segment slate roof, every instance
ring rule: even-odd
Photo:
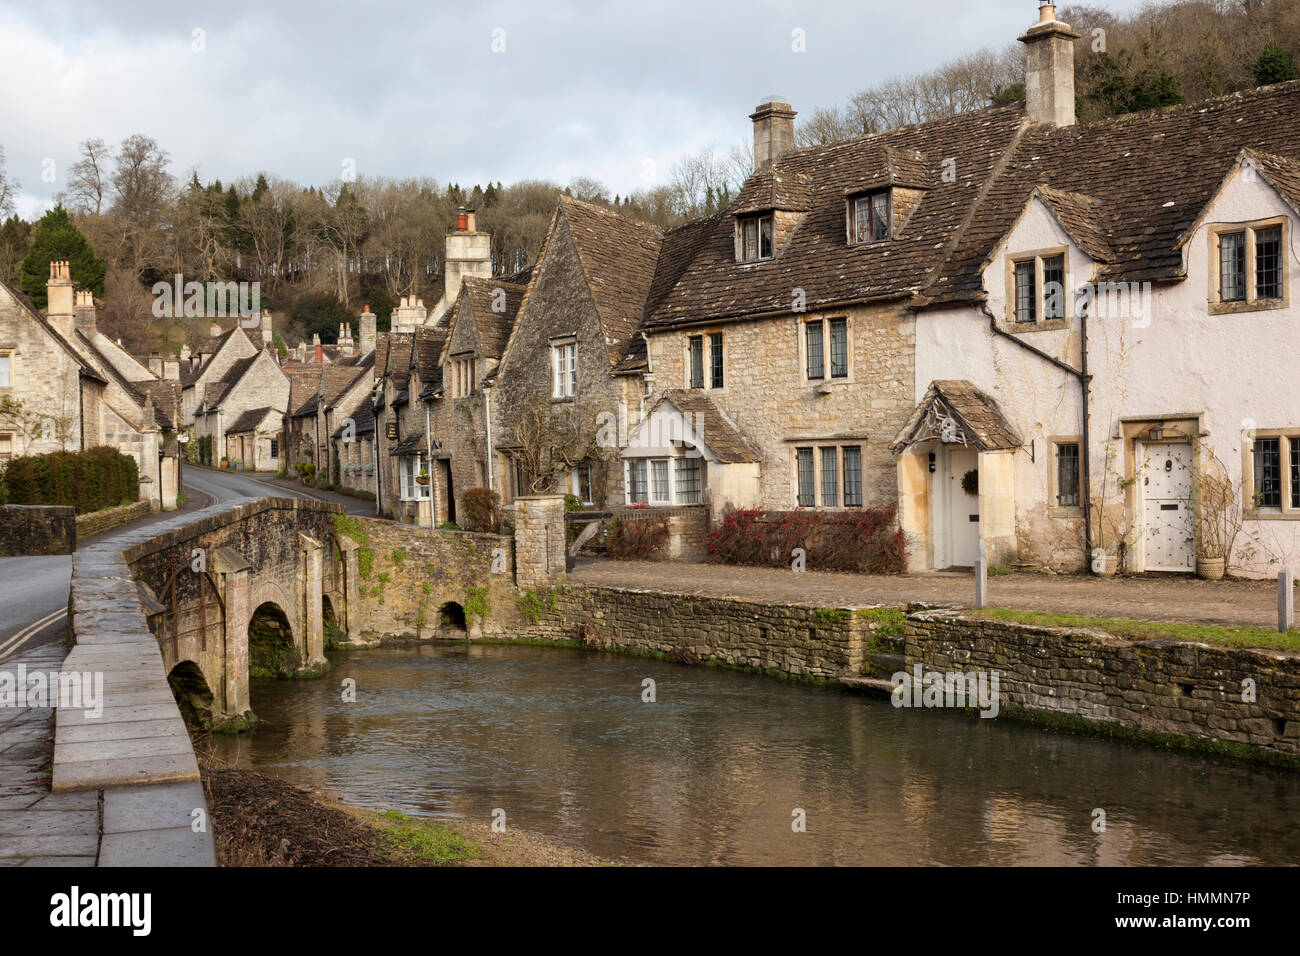
[[[226,429],[226,434],[236,434],[253,432],[261,425],[268,415],[279,410],[269,407],[264,407],[256,409],[245,411]]]
[[[493,278],[466,277],[463,282],[461,295],[468,301],[477,333],[480,356],[499,360],[503,354],[526,291],[526,285],[508,282]],[[498,289],[505,291],[504,311],[494,311],[493,305],[500,301]]]
[[[676,283],[659,283],[644,323],[648,329],[663,329],[764,312],[789,313],[792,288],[803,288],[809,310],[837,303],[906,294],[924,287],[951,239],[974,206],[981,190],[1022,128],[1023,104],[981,110],[825,146],[796,149],[773,165],[777,176],[803,176],[809,184],[809,206],[775,258],[748,264],[735,263],[733,211],[687,226],[679,255],[690,259],[659,270],[680,275]],[[890,176],[905,178],[909,185],[926,185],[926,192],[895,239],[851,245],[846,241],[846,193]],[[943,157],[956,157],[954,175],[946,182],[941,163]],[[934,168],[922,164],[920,154],[940,164]],[[893,161],[897,170],[880,164]]]
[[[715,403],[712,399],[698,390],[678,389],[666,391],[654,408],[658,409],[666,400],[687,417],[692,427],[699,421],[699,436],[711,452],[723,463],[752,462],[760,461],[760,455],[736,426]]]
[[[1180,244],[1236,164],[1244,148],[1274,157],[1272,166],[1260,163],[1265,177],[1276,176],[1282,192],[1300,186],[1293,171],[1300,156],[1300,81],[1292,81],[1194,103],[1137,113],[1064,128],[1030,127],[1017,144],[1004,171],[996,179],[927,293],[934,303],[974,301],[978,296],[980,268],[1019,215],[1036,187],[1044,186],[1097,199],[1095,227],[1114,255],[1100,272],[1100,281],[1167,281],[1185,278]]]
[[[968,439],[972,439],[983,450],[1007,450],[1020,447],[1024,441],[1007,421],[994,399],[966,380],[935,380],[930,385],[924,397],[890,446],[896,452],[918,441],[931,440],[939,436],[930,433],[927,423],[932,409],[937,409],[939,417],[952,416],[963,429]]]
[[[567,220],[580,263],[604,330],[611,364],[617,364],[624,356],[641,320],[654,275],[662,241],[662,234],[654,227],[569,197],[561,197],[561,212]]]

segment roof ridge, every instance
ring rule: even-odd
[[[645,221],[599,205],[567,195],[561,193],[560,198],[561,205],[572,205],[585,210],[591,211],[629,225],[649,230],[661,236],[662,232],[659,227]]]

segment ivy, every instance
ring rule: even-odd
[[[488,597],[488,589],[484,587],[472,587],[467,590],[466,598],[463,607],[467,620],[476,614],[480,619],[485,619],[490,611],[490,603]]]

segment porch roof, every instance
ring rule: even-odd
[[[966,380],[934,380],[930,385],[924,397],[891,445],[891,449],[896,455],[917,442],[936,440],[973,446],[982,451],[1007,450],[1021,447],[1023,441],[1001,412],[995,400]]]

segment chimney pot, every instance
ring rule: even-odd
[[[456,232],[466,232],[468,229],[468,214],[465,207],[458,207],[456,221]]]

